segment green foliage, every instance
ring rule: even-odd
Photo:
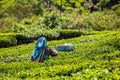
[[[3,47],[8,47],[17,45],[17,41],[14,34],[10,35],[12,34],[6,34],[8,35],[1,34],[0,37],[0,48]]]
[[[85,0],[63,0],[63,8],[66,8],[67,11],[61,13],[61,17],[59,14],[59,10],[56,10],[54,7],[55,11],[51,6],[52,11],[47,12],[47,9],[42,10],[44,6],[42,5],[43,1],[39,0],[41,1],[31,0],[32,1],[26,0],[22,0],[24,1],[18,0],[14,0],[10,1],[6,0],[2,0],[1,3],[1,12],[0,12],[4,17],[3,16],[0,20],[0,32],[12,32],[19,33],[30,34],[34,33],[39,32],[42,30],[55,29],[84,29],[89,30],[87,29],[100,30],[110,30],[119,28],[120,24],[119,15],[119,8],[114,8],[116,9],[115,12],[109,11],[100,12],[100,11],[91,14],[84,9]],[[57,1],[55,0],[52,1],[55,5],[56,4],[60,5],[60,0]],[[105,0],[101,0],[106,4],[110,1]],[[74,8],[73,9],[73,4],[76,7]],[[5,14],[2,14],[2,10],[3,12]],[[42,13],[46,10],[46,12]],[[106,24],[110,24],[109,26]],[[101,3],[100,1],[99,5]],[[14,5],[9,5],[12,4]],[[115,14],[117,13],[118,15]],[[5,5],[2,5],[3,4]],[[11,17],[8,17],[9,16]]]
[[[119,44],[120,45],[118,42],[120,39],[120,32],[118,31],[104,31],[102,32],[98,32],[92,35],[83,36],[75,38],[69,39],[56,40],[52,41],[48,41],[48,45],[52,48],[56,47],[57,45],[67,43],[65,42],[74,44],[75,48],[75,50],[71,52],[59,52],[59,55],[55,57],[51,57],[43,62],[39,63],[34,63],[29,61],[29,59],[32,53],[33,49],[35,45],[35,42],[32,43],[27,45],[22,45],[14,47],[6,48],[1,48],[0,51],[0,71],[1,71],[0,75],[1,79],[15,79],[19,80],[24,79],[32,79],[39,80],[37,79],[44,80],[58,80],[62,79],[73,80],[81,80],[102,79],[119,80],[120,78],[120,54],[120,50],[118,46],[115,46]]]
[[[1,0],[0,3],[1,4],[0,7],[0,32],[19,32],[21,29],[21,31],[25,29],[23,27],[24,25],[20,23],[19,25],[19,21],[20,22],[24,19],[28,19],[28,21],[31,17],[32,19],[32,15],[34,17],[33,15],[38,15],[36,16],[41,15],[43,15],[43,8],[42,1],[40,0],[41,1],[33,0],[21,0],[23,1],[19,0]]]
[[[0,44],[1,43],[0,47],[7,47],[21,44],[25,43],[29,43],[35,41],[33,40],[37,40],[40,36],[43,36],[47,38],[47,40],[52,40],[61,39],[65,39],[75,37],[81,36],[83,33],[84,35],[84,33],[78,30],[48,30],[50,31],[46,30],[38,30],[40,31],[36,31],[35,33],[14,33],[12,34],[8,33],[0,34],[0,39],[1,37],[0,42],[1,40]]]
[[[39,15],[39,14],[43,14],[43,10],[42,7],[43,9],[42,5],[42,1],[32,0],[21,0],[23,1],[19,0],[10,0],[12,1],[6,0],[2,0],[1,2],[0,0],[1,4],[1,8],[0,15],[3,17],[11,17],[9,16],[17,17],[19,20],[25,18],[25,17],[29,17],[34,14]]]
[[[48,28],[49,29],[50,28],[51,29],[55,28],[59,28],[59,27],[61,23],[60,24],[61,21],[60,16],[54,12],[52,12],[52,13],[48,15],[48,14],[45,15],[44,18],[45,16],[44,23],[47,29]]]
[[[27,34],[16,34],[17,44],[17,45],[27,43],[33,42],[34,40],[33,36],[31,36]]]
[[[26,35],[28,34],[24,35],[26,34],[14,33],[2,33],[4,34],[0,34],[0,45],[1,43],[0,48],[3,47],[7,47],[14,46],[25,43],[29,43],[34,41],[33,37]]]
[[[4,32],[2,33],[9,32],[13,32],[13,27],[16,25],[14,24],[18,22],[16,21],[17,19],[12,17],[8,17],[6,18],[1,18],[0,21],[0,32]]]
[[[112,7],[112,8],[117,14],[118,15],[120,16],[120,4],[118,4]]]
[[[120,4],[116,4],[118,5],[115,5],[111,8],[114,10],[118,9],[120,6]]]
[[[42,6],[43,2],[42,0],[38,1],[39,2],[36,1],[37,4],[34,4],[33,9],[34,7],[33,13],[36,15],[43,15],[43,4]]]
[[[106,8],[108,3],[111,1],[109,0],[100,0],[98,4],[97,5],[98,8],[101,8],[102,11],[104,7],[105,8]]]
[[[59,13],[52,12],[51,13],[47,14],[49,13],[45,13],[43,17],[39,16],[33,16],[32,18],[28,19],[26,18],[22,20],[14,26],[13,31],[19,33],[26,33],[24,34],[28,33],[32,33],[30,34],[42,31],[43,32],[44,30],[55,29],[60,29],[58,30],[65,29],[80,29],[84,27],[85,26],[81,24],[77,18],[76,21],[74,20],[77,16],[79,14],[75,14],[76,16],[75,18],[74,15],[70,15],[69,13],[65,13],[67,14],[71,16],[71,17],[64,15],[61,16],[61,17],[57,14]]]
[[[88,17],[82,19],[83,24],[87,27],[85,28],[93,28],[95,30],[113,30],[119,28],[120,24],[119,25],[120,21],[119,18],[120,20],[119,16],[118,16],[112,11],[108,13],[108,11],[104,12],[95,12],[91,15],[88,14]]]
[[[68,7],[73,8],[79,8],[83,7],[83,6],[85,2],[85,0],[62,0],[62,9],[67,10],[69,9],[67,9]],[[51,2],[53,2],[56,6],[60,7],[61,5],[61,1],[60,0],[56,1],[57,0],[51,0]]]
[[[78,30],[62,30],[57,32],[61,33],[59,34],[61,35],[57,38],[61,38],[59,39],[64,38],[65,39],[70,38],[77,37],[82,35],[85,34]]]

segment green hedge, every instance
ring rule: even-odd
[[[45,31],[41,33],[42,32],[37,32],[33,34],[29,34],[17,33],[8,33],[0,34],[0,47],[6,47],[18,45],[20,44],[34,42],[32,41],[36,40],[41,36],[42,36],[46,37],[48,41],[50,40],[65,39],[75,37],[81,36],[83,33],[84,35],[84,33],[78,30],[58,30],[60,31],[56,30],[48,30],[50,31]]]
[[[80,35],[84,34],[82,31],[78,30],[62,30],[57,32],[61,33],[60,34],[58,38],[59,39],[65,38],[64,39],[75,37],[82,36]]]
[[[48,41],[51,40],[64,39],[75,37],[82,36],[80,35],[84,34],[82,31],[78,30],[47,30],[46,32],[46,30],[42,32],[39,31],[35,33],[31,34],[30,33],[28,34],[17,34],[16,37],[18,41],[19,44],[23,43],[27,43],[32,42],[35,40],[36,40],[41,36],[42,36],[46,37]]]
[[[20,44],[33,42],[34,41],[33,37],[27,34],[21,34],[23,33],[19,34],[16,34],[17,44],[19,45]]]
[[[0,49],[2,47],[6,47],[13,46],[17,45],[17,40],[14,34],[7,34],[3,35],[4,34],[0,35]]]

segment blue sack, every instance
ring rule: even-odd
[[[45,37],[40,37],[36,43],[33,54],[32,53],[32,58],[35,59],[37,59],[44,49],[45,50],[47,47],[47,42],[46,44],[47,41]],[[47,57],[45,55],[42,57]]]
[[[74,49],[74,45],[72,44],[63,44],[56,47],[57,52],[58,51],[73,51]]]

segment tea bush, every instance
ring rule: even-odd
[[[33,41],[38,39],[39,37],[43,36],[47,38],[47,40],[51,40],[64,39],[75,37],[77,37],[85,34],[85,33],[79,30],[57,30],[53,29],[55,30],[48,30],[50,31],[46,30],[41,31],[43,30],[39,30],[34,33],[6,33],[0,34],[0,39],[1,37],[0,42],[1,43],[0,47],[7,47],[21,44],[33,42]]]
[[[0,47],[7,47],[14,46],[20,44],[33,42],[34,40],[30,37],[24,34],[20,33],[3,33],[1,34],[0,35]]]
[[[76,37],[80,36],[84,34],[86,34],[79,30],[62,30],[57,32],[61,33],[60,34],[59,38],[58,36],[59,39],[64,38],[64,39]]]
[[[8,47],[17,45],[17,39],[16,39],[14,34],[5,34],[7,35],[0,34],[0,47]]]

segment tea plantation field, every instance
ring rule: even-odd
[[[29,44],[25,44],[13,47],[5,48],[0,48],[0,79],[3,80],[23,80],[21,79],[28,80],[120,80],[120,31],[104,31],[100,32],[94,33],[90,35],[85,35],[75,38],[58,40],[48,41],[48,45],[53,49],[59,44],[70,43],[74,44],[75,48],[75,50],[71,52],[59,52],[59,55],[55,57],[51,57],[43,62],[39,63],[35,63],[30,61],[30,57],[32,53],[33,49],[35,45],[35,42]]]

